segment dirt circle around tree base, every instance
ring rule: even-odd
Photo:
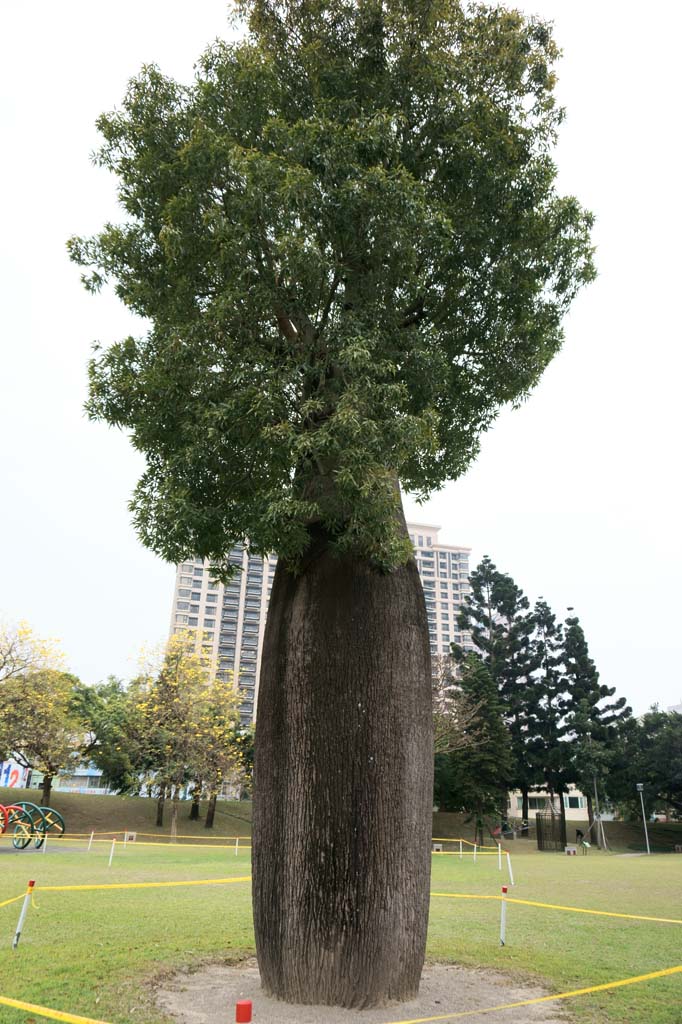
[[[551,994],[539,987],[525,985],[505,975],[487,970],[440,964],[425,966],[418,998],[411,1001],[373,1010],[348,1010],[325,1006],[288,1004],[265,996],[261,991],[257,962],[252,959],[236,965],[211,964],[195,970],[184,970],[164,979],[155,990],[155,1002],[178,1024],[231,1024],[235,1019],[235,1003],[240,1000],[251,1000],[253,1004],[253,1024],[386,1024],[418,1018],[442,1016],[445,1023],[448,1014],[488,1010],[509,1003],[517,1003]],[[570,1017],[562,1003],[542,1003],[485,1013],[476,1012],[467,1017],[473,1024],[493,1019],[499,1024],[566,1024]]]

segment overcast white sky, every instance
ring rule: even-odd
[[[407,516],[442,526],[442,541],[471,546],[474,564],[487,552],[533,599],[542,594],[562,617],[571,605],[580,616],[604,682],[616,686],[640,712],[655,700],[665,706],[682,701],[680,606],[682,551],[680,524],[680,255],[679,48],[682,8],[675,0],[662,0],[648,17],[642,4],[617,0],[538,0],[517,5],[554,20],[563,55],[558,93],[568,112],[557,156],[562,191],[575,193],[596,215],[598,281],[579,297],[566,323],[566,344],[523,409],[505,413],[486,437],[477,465],[419,509],[408,501]],[[139,545],[130,525],[126,502],[143,466],[123,435],[87,421],[82,411],[90,346],[94,338],[106,344],[137,328],[111,296],[89,297],[66,256],[65,241],[72,234],[90,234],[118,215],[113,180],[88,159],[98,142],[94,119],[120,101],[128,78],[149,61],[181,80],[190,80],[194,61],[207,43],[228,31],[225,0],[132,0],[95,4],[90,0],[36,1],[3,6],[0,15],[0,85],[2,236],[0,255],[0,618],[28,620],[40,634],[61,637],[70,667],[86,681],[131,674],[139,647],[166,637],[175,572]]]

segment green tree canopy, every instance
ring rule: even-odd
[[[318,521],[337,544],[391,566],[407,560],[409,547],[395,525],[396,480],[422,497],[464,472],[478,450],[479,436],[504,404],[523,400],[561,344],[561,318],[579,286],[593,276],[589,235],[591,218],[573,198],[558,195],[550,151],[563,115],[554,98],[556,47],[547,24],[509,10],[435,0],[242,0],[249,31],[236,43],[216,43],[200,59],[194,84],[181,86],[150,65],[131,81],[121,107],[97,121],[104,140],[97,160],[116,174],[125,220],[92,238],[71,240],[71,253],[93,291],[111,279],[122,302],[152,324],[146,335],[114,344],[91,362],[90,416],[126,428],[148,465],[131,501],[135,522],[145,544],[172,562],[199,553],[228,572],[226,555],[233,543],[246,538],[256,551],[276,550],[293,565],[308,545],[308,525]]]
[[[103,778],[106,784],[119,792],[135,791],[140,785],[139,774],[144,764],[144,754],[137,740],[136,730],[133,725],[134,703],[131,692],[120,679],[111,676],[104,682],[92,685],[77,682],[74,688],[71,701],[73,710],[82,724],[81,753],[83,759],[92,761],[103,773]]]
[[[62,771],[74,770],[80,762],[80,749],[82,738],[82,724],[73,707],[74,688],[80,683],[74,675],[51,668],[43,668],[16,675],[5,680],[0,693],[0,733],[4,733],[4,745],[21,765],[43,773],[42,799],[43,805],[49,805],[53,777]]]
[[[571,616],[565,622],[562,657],[565,688],[567,692],[566,717],[567,732],[573,759],[575,780],[587,797],[590,825],[593,819],[592,794],[594,786],[608,774],[622,731],[619,726],[633,714],[624,697],[613,699],[616,689],[601,682],[595,663],[590,656],[586,637],[577,617]]]
[[[492,816],[497,819],[504,815],[506,808],[506,792],[512,779],[512,759],[509,735],[504,723],[502,707],[495,684],[486,665],[476,655],[470,654],[463,663],[460,684],[463,695],[469,701],[475,703],[478,709],[474,722],[475,733],[471,744],[436,756],[434,787],[434,800],[441,809],[452,811],[465,811],[480,818]]]

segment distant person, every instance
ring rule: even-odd
[[[580,828],[576,829],[576,843],[577,845],[581,845],[584,839],[584,833]]]

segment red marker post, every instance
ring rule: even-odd
[[[500,945],[505,947],[506,931],[506,900],[505,898],[508,891],[508,886],[502,886],[501,912],[500,927]]]
[[[19,942],[28,908],[35,884],[35,880],[29,880],[27,890],[24,899],[12,945],[12,951],[16,950]]]
[[[236,1011],[235,1018],[236,1024],[249,1024],[252,1020],[252,1000],[241,1000],[236,1003]]]

